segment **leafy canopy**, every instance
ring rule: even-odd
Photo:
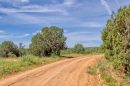
[[[13,54],[14,55],[19,56],[19,51],[17,45],[16,46],[13,42],[9,41],[5,41],[1,44],[0,49],[0,56],[3,57],[8,57]]]
[[[65,38],[63,29],[60,28],[55,26],[50,26],[52,27],[45,27],[40,31],[42,32],[37,33],[34,37],[33,35],[32,42],[30,45],[30,50],[32,54],[39,56],[48,56],[53,54],[60,55],[60,50],[64,49],[66,44],[65,42],[66,40],[66,36]]]
[[[74,47],[74,52],[77,53],[84,53],[85,51],[85,49],[83,45],[81,44],[76,44]]]
[[[113,62],[115,68],[120,69],[125,72],[130,72],[130,4],[129,6],[122,8],[121,7],[118,11],[118,14],[116,15],[113,13],[111,17],[107,22],[106,26],[102,33],[102,38],[103,42],[102,49],[104,49],[105,55],[105,57],[109,60]]]

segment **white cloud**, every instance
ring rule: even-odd
[[[24,38],[30,36],[30,34],[22,34],[24,35],[14,36],[16,38]]]
[[[120,6],[120,4],[118,0],[115,0],[116,3],[119,8]]]
[[[73,33],[69,33],[65,35],[70,39],[71,37],[71,40],[76,41],[85,41],[96,40],[100,40],[101,39],[99,35],[98,37],[97,34],[89,32],[71,32]]]
[[[102,5],[104,6],[107,11],[110,16],[112,12],[110,8],[110,7],[106,1],[107,0],[100,0]]]
[[[1,6],[0,11],[0,12],[9,13],[24,13],[22,12],[27,13],[31,12],[42,13],[46,13],[53,12],[51,13],[56,12],[61,13],[65,15],[67,15],[67,14],[66,10],[59,8],[55,8],[45,7],[37,5],[30,5],[28,6],[24,6],[18,9],[16,8],[2,8]]]
[[[64,3],[62,4],[69,6],[70,6],[76,3],[76,0],[64,0]]]
[[[80,43],[84,43],[85,41],[85,44],[88,43],[89,40],[90,42],[93,41],[101,41],[100,35],[98,34],[97,34],[90,32],[70,32],[72,33],[68,33],[64,35],[67,37],[67,43],[68,47],[73,47],[75,44]],[[96,43],[94,46],[98,46]],[[85,46],[89,46],[90,44],[89,45],[85,45]]]
[[[0,34],[2,34],[6,32],[2,30],[1,31],[0,29]]]
[[[29,3],[28,2],[30,1],[28,0],[21,0],[21,2]]]
[[[80,22],[82,23],[76,25],[83,27],[95,27],[100,28],[98,27],[103,27],[103,25],[97,22]]]
[[[5,39],[9,36],[1,34],[0,34],[0,38],[3,39]]]
[[[38,33],[42,31],[38,30],[37,31],[32,34],[32,35],[36,35]]]
[[[29,34],[14,34],[8,33],[4,31],[1,30],[0,33],[0,38],[3,39],[7,40],[16,39],[26,38],[27,37],[31,35]]]
[[[6,23],[17,24],[36,24],[40,22],[40,19],[34,16],[28,15],[29,14],[19,13],[9,13],[4,20]],[[13,22],[11,21],[8,20],[13,20]],[[18,21],[19,21],[19,22],[18,23]]]
[[[0,38],[8,38],[9,34],[5,31],[4,30],[0,30]]]
[[[68,17],[62,16],[63,17],[59,16],[43,16],[33,15],[25,13],[11,13],[13,12],[9,13],[5,12],[7,14],[6,17],[5,17],[1,20],[7,24],[40,24],[48,26],[49,25],[56,25],[61,22],[64,23],[65,21],[65,23],[69,21],[73,21],[74,19],[72,17]],[[13,23],[12,21],[13,19]]]
[[[0,0],[0,2],[10,2],[12,0]]]
[[[11,3],[16,2],[29,2],[29,0],[0,0],[0,2],[8,2],[10,3],[13,2]]]
[[[64,29],[64,33],[68,33],[68,30]]]
[[[6,17],[3,18],[2,21],[3,22],[15,24],[15,23],[18,24],[40,24],[49,25],[51,24],[49,23],[54,24],[58,22],[61,22],[68,21],[72,18],[66,17],[68,18],[64,18],[64,16],[68,16],[69,14],[69,13],[66,7],[69,7],[73,5],[75,6],[77,0],[64,0],[64,2],[59,4],[60,3],[46,4],[45,5],[31,4],[31,3],[24,5],[17,4],[17,3],[22,2],[29,2],[29,0],[13,0],[12,2],[9,0],[4,0],[7,2],[16,4],[16,8],[6,7],[8,8],[0,7],[0,12],[4,13],[5,15],[6,13]],[[63,17],[55,16],[57,17],[51,16],[42,16],[32,15],[32,12],[35,13],[33,12],[38,13],[47,13],[51,14],[55,13],[53,14],[57,13],[57,14],[62,16]],[[14,22],[8,20],[12,20],[13,18]],[[1,1],[3,0],[0,0]]]

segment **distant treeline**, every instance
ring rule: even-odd
[[[79,51],[81,50],[77,51],[76,50],[75,48],[70,48],[63,50],[62,51],[63,56],[65,54],[98,54],[102,53],[102,51],[100,47],[84,47],[84,51]]]
[[[26,49],[24,45],[21,43],[20,42],[18,46],[11,41],[5,41],[0,44],[0,56],[3,57],[21,57],[25,55],[30,54],[37,56],[50,56],[67,54],[78,53],[76,54],[93,53],[98,53],[100,52],[99,48],[86,48],[81,44],[77,44],[73,47],[75,48],[67,48],[66,43],[66,39],[67,39],[64,35],[64,30],[61,28],[54,26],[50,26],[52,27],[44,27],[42,30],[32,37],[31,44],[30,44],[28,49]]]

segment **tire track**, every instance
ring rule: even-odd
[[[57,62],[44,66],[37,68],[33,70],[28,71],[21,74],[16,75],[4,80],[0,80],[0,86],[96,86],[95,83],[94,77],[89,76],[86,72],[87,68],[86,70],[87,67],[96,63],[96,61],[102,57],[101,55],[94,55],[92,56],[80,57],[69,59],[62,61]]]

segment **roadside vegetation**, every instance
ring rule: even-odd
[[[119,9],[117,14],[115,14],[113,13],[111,17],[108,21],[105,28],[102,33],[102,41],[103,39],[102,49],[104,50],[106,59],[112,62],[113,65],[115,69],[119,70],[123,72],[128,75],[130,75],[130,5],[126,7],[124,7]]]
[[[96,65],[91,66],[87,68],[87,73],[93,76],[94,76],[98,77],[94,79],[97,79],[98,82],[100,78],[100,80],[101,85],[105,86],[103,85],[112,86],[129,86],[130,84],[130,77],[126,75],[122,72],[114,69],[114,68],[113,64],[109,61],[105,59],[102,59],[98,61]]]
[[[6,76],[17,73],[23,71],[31,69],[38,66],[47,64],[64,59],[67,57],[67,58],[72,57],[73,59],[73,57],[85,55],[85,54],[96,53],[100,52],[100,48],[86,48],[81,44],[77,44],[73,47],[75,48],[67,48],[66,44],[66,40],[67,38],[63,35],[64,33],[63,29],[60,28],[55,26],[50,26],[52,27],[44,27],[42,30],[32,37],[32,41],[29,47],[30,48],[25,48],[25,46],[21,43],[18,44],[20,45],[16,45],[14,42],[10,41],[5,41],[0,44],[0,78],[6,77]]]
[[[41,58],[36,56],[30,55],[25,55],[27,56],[23,56],[19,58],[10,58],[6,59],[8,58],[4,59],[6,58],[1,58],[0,61],[0,78],[6,77],[8,75],[15,74],[15,73],[31,69],[36,67],[39,66],[47,64],[58,61],[66,58],[61,57],[63,58],[59,57],[49,57],[51,58],[46,57],[42,58],[44,57]]]
[[[98,54],[102,54],[103,51],[98,47],[84,47],[82,44],[77,44],[79,45],[81,45],[81,48],[80,46],[76,47],[78,45],[76,44],[74,47],[75,48],[68,48],[61,51],[61,55],[70,56],[76,56],[87,55],[91,54],[90,55],[94,54],[92,55]]]
[[[126,7],[124,7],[119,9],[117,14],[113,13],[111,17],[107,22],[106,26],[103,31],[102,33],[102,37],[103,43],[101,47],[101,48],[104,53],[105,58],[99,61],[96,66],[89,67],[87,70],[89,72],[86,72],[92,75],[94,71],[96,71],[96,75],[101,77],[103,81],[103,84],[109,86],[130,86],[130,5]]]
[[[64,59],[66,57],[63,57],[59,54],[61,53],[60,51],[64,49],[65,49],[66,45],[65,46],[66,37],[64,37],[63,33],[64,33],[63,29],[60,28],[55,26],[50,26],[52,27],[46,27],[41,30],[42,31],[33,36],[32,41],[29,47],[30,48],[25,48],[25,46],[21,43],[18,44],[20,45],[17,45],[11,41],[5,41],[0,44],[0,78],[4,77],[8,75],[16,73],[22,71],[30,69],[37,66],[43,65],[54,62],[60,60]]]

